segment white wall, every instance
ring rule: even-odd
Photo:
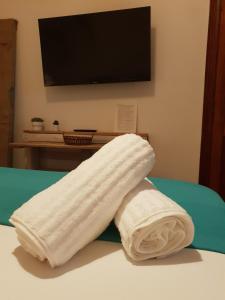
[[[15,139],[20,141],[22,130],[30,128],[30,118],[37,115],[44,118],[48,130],[53,119],[58,119],[63,130],[70,130],[77,127],[92,127],[102,131],[112,131],[114,127],[114,116],[116,103],[138,103],[138,132],[149,132],[152,144],[156,152],[158,160],[151,175],[186,180],[196,182],[198,178],[200,149],[202,111],[203,105],[204,75],[209,7],[209,0],[173,0],[169,1],[161,0],[144,1],[113,0],[109,1],[91,0],[80,1],[68,0],[47,0],[43,1],[37,0],[30,1],[22,0],[0,0],[0,18],[13,18],[18,19],[16,88]],[[56,87],[45,88],[43,84],[41,58],[37,19],[40,18],[101,11],[135,7],[151,5],[152,13],[152,81],[148,82]],[[24,167],[23,155],[18,155],[15,166]]]

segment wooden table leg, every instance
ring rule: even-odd
[[[39,169],[40,167],[40,163],[39,148],[25,148],[25,157],[26,161],[25,165],[26,169]]]

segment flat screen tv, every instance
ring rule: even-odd
[[[44,18],[38,20],[40,39],[44,82],[45,86],[71,85],[78,84],[103,83],[119,82],[150,81],[150,31],[150,6],[146,7],[127,9],[112,11],[65,16],[60,17]]]

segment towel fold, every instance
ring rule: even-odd
[[[45,190],[37,194],[13,213],[9,221],[16,227],[17,236],[23,248],[31,254],[42,261],[47,259],[52,267],[61,265],[67,261],[78,251],[101,234],[113,218],[125,195],[139,183],[151,170],[154,164],[155,156],[153,149],[147,141],[134,134],[126,134],[115,138],[104,146],[90,158],[82,163],[76,168],[56,183]]]
[[[123,246],[128,256],[136,261],[141,261],[146,259],[166,256],[170,254],[175,253],[192,243],[194,235],[194,226],[191,218],[185,210],[176,203],[156,189],[147,179],[145,179],[126,195],[115,216],[115,223],[120,233]]]

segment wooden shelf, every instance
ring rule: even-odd
[[[122,135],[127,133],[125,132],[92,132],[70,131],[51,131],[46,130],[42,131],[26,130],[24,130],[25,133],[40,134],[65,134],[63,133],[70,134],[79,134],[84,135],[86,134],[96,136],[117,136]],[[148,134],[146,133],[134,133],[141,136],[144,138],[148,139]]]
[[[84,150],[89,150],[87,149],[93,150],[91,149],[95,150],[99,149],[105,144],[97,144],[79,145],[69,145],[62,143],[44,142],[13,142],[9,144],[10,147],[15,148],[40,148],[59,149],[70,150],[68,149],[77,150],[75,149]]]
[[[16,149],[21,148],[25,149],[26,168],[30,169],[51,170],[56,170],[60,169],[66,171],[71,170],[74,166],[74,162],[78,162],[78,164],[89,157],[108,142],[107,138],[112,139],[116,136],[122,135],[124,133],[106,132],[95,132],[91,135],[98,137],[97,143],[86,144],[82,145],[69,145],[62,142],[51,142],[35,141],[13,142],[9,143],[10,148]],[[50,133],[51,134],[62,134],[65,132],[59,131],[40,131],[24,130],[24,133],[30,133],[33,135],[38,134],[40,135],[41,133],[46,134]],[[139,135],[148,141],[148,134],[143,133],[139,133]],[[76,134],[88,134],[83,132],[66,132],[64,133]],[[49,166],[49,162],[54,160],[56,162],[53,166]],[[103,141],[98,141],[102,139],[99,137],[103,137]],[[61,163],[65,164],[65,168],[63,167]],[[71,161],[71,165],[68,164],[68,161]],[[67,167],[66,165],[67,160]]]

